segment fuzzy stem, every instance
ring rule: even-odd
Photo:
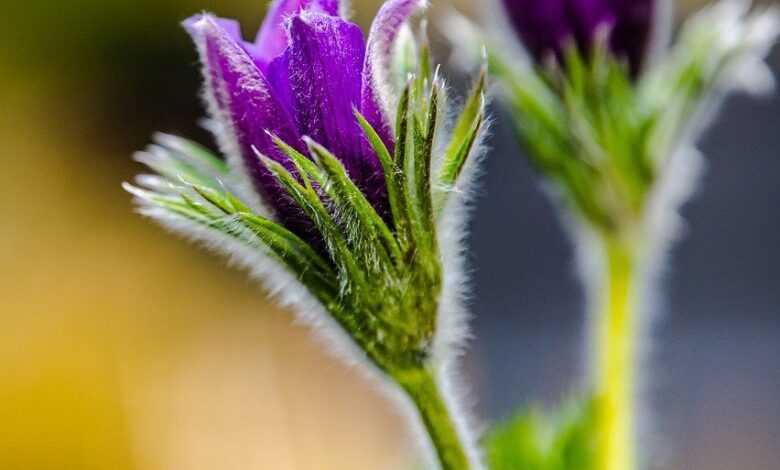
[[[420,419],[434,448],[439,465],[442,470],[474,470],[478,467],[471,463],[466,448],[459,432],[451,410],[445,400],[435,378],[435,374],[430,369],[420,369],[406,372],[396,378],[411,400],[419,414]]]
[[[636,256],[631,248],[617,240],[607,239],[603,243],[603,251],[605,259],[604,280],[601,287],[599,310],[594,320],[596,324],[593,330],[593,344],[595,348],[595,395],[597,428],[599,433],[596,454],[596,470],[636,470],[635,441],[635,376],[637,344],[638,307],[636,287],[637,281]]]

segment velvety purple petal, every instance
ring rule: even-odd
[[[341,0],[315,0],[316,5],[317,3],[322,12],[334,16],[340,16],[341,4]]]
[[[396,104],[394,98],[397,91],[392,89],[390,74],[393,46],[401,28],[415,12],[425,7],[426,0],[390,0],[384,4],[378,13],[372,25],[368,39],[367,50],[362,77],[361,104],[360,108],[362,113],[375,129],[390,150],[394,148],[393,127],[395,119],[395,108]]]
[[[338,17],[340,7],[339,0],[274,0],[270,6],[256,39],[255,44],[258,51],[257,55],[262,68],[285,51],[288,44],[288,38],[285,24],[288,18],[304,9],[308,9]]]
[[[251,181],[264,200],[274,211],[278,219],[286,226],[300,235],[308,238],[313,242],[317,241],[311,230],[311,224],[290,199],[256,155],[256,150],[282,163],[292,170],[290,162],[275,146],[265,131],[271,131],[287,142],[301,150],[305,148],[295,128],[293,120],[252,58],[230,32],[224,28],[215,17],[201,15],[198,19],[189,21],[185,24],[198,48],[203,63],[207,98],[212,116],[229,135],[223,143],[229,153],[240,157]]]
[[[365,46],[362,32],[358,26],[337,18],[308,12],[292,17],[290,25],[289,74],[295,105],[295,121],[300,132],[311,137],[342,158],[358,157],[356,150],[361,137],[351,109],[359,103],[361,84],[360,73],[365,51]]]
[[[657,0],[623,0],[615,2],[618,21],[615,26],[610,39],[612,48],[628,58],[632,69],[636,74],[641,69],[648,53],[654,30],[657,26],[654,22],[658,18],[657,9],[661,8]]]
[[[290,79],[290,70],[289,68],[290,56],[289,52],[285,52],[270,63],[267,68],[266,75],[274,90],[275,94],[280,102],[291,116],[295,115],[293,96]]]
[[[525,47],[536,59],[542,61],[548,54],[559,54],[565,40],[574,38],[573,25],[568,17],[566,5],[567,0],[545,0],[541,1],[527,0],[503,0],[510,18],[515,29],[522,40]]]
[[[541,61],[552,55],[560,58],[567,41],[573,40],[584,55],[591,51],[598,33],[602,30],[610,32],[609,44],[614,54],[628,61],[632,72],[636,75],[640,69],[646,54],[655,17],[656,0],[503,0],[505,6],[514,27],[528,50],[537,60]]]
[[[360,104],[361,84],[361,71],[365,53],[365,44],[362,32],[358,26],[336,17],[305,11],[292,17],[289,28],[291,42],[287,58],[295,121],[300,133],[310,137],[330,150],[344,165],[353,180],[378,210],[385,211],[386,189],[382,170],[377,157],[371,152],[366,152],[364,137],[352,110]]]
[[[264,62],[259,56],[259,50],[255,44],[245,41],[242,34],[240,23],[235,20],[231,19],[215,17],[211,16],[214,22],[222,28],[227,35],[231,38],[251,56],[256,63],[260,64]],[[192,34],[192,29],[205,15],[196,15],[186,20],[183,24],[186,30]]]

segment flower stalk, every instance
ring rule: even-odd
[[[470,458],[454,416],[442,393],[441,389],[437,382],[435,371],[429,368],[424,368],[405,372],[396,375],[396,379],[417,409],[422,423],[429,437],[442,470],[470,470],[479,468]]]
[[[639,305],[637,288],[641,284],[636,264],[637,257],[631,248],[619,241],[607,238],[601,242],[605,262],[604,273],[599,295],[599,307],[592,320],[593,374],[594,423],[598,432],[594,470],[635,470],[636,466],[635,434],[636,410],[635,402],[636,382]]]

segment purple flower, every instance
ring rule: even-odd
[[[310,222],[258,157],[258,152],[282,164],[293,172],[293,165],[274,143],[269,133],[277,136],[302,153],[309,154],[302,137],[307,136],[325,147],[340,159],[351,178],[381,215],[388,217],[387,189],[379,160],[368,143],[354,115],[354,109],[359,110],[376,130],[391,152],[394,148],[393,113],[385,84],[393,43],[402,25],[416,10],[424,5],[424,0],[392,0],[385,3],[374,22],[367,43],[359,26],[341,17],[339,0],[274,0],[254,43],[243,41],[238,22],[205,14],[190,18],[184,24],[198,48],[204,71],[206,101],[211,115],[218,127],[220,144],[229,156],[238,157],[254,188],[282,224],[314,244],[319,244],[319,237]]]
[[[536,60],[543,61],[552,56],[560,60],[567,44],[571,40],[583,54],[589,53],[600,33],[608,32],[608,43],[612,53],[627,62],[633,75],[638,75],[648,50],[659,0],[502,0],[508,12],[512,25],[530,53]]]

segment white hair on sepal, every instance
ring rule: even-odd
[[[443,275],[442,293],[438,315],[437,333],[434,339],[434,355],[438,360],[461,355],[464,342],[469,339],[468,316],[465,305],[469,300],[466,293],[470,291],[468,287],[467,262],[466,256],[468,251],[465,241],[468,236],[468,222],[477,190],[477,184],[481,169],[481,161],[487,152],[486,140],[489,133],[490,123],[486,117],[477,140],[454,187],[449,190],[448,198],[438,219],[436,225]]]
[[[470,317],[466,306],[469,301],[468,250],[465,243],[468,233],[467,224],[473,203],[482,160],[488,150],[485,142],[490,126],[487,117],[456,184],[451,190],[446,204],[437,222],[437,234],[443,275],[441,296],[437,313],[437,324],[433,347],[433,361],[436,366],[436,380],[445,401],[452,412],[453,419],[471,462],[481,462],[480,451],[477,443],[481,428],[474,425],[473,404],[469,388],[457,373],[466,344],[471,338],[468,324]]]
[[[739,64],[734,64],[730,78],[732,86],[737,90],[742,90],[752,95],[765,96],[770,95],[775,89],[775,79],[772,71],[761,57],[749,56],[742,59]]]
[[[140,187],[166,196],[175,196],[179,194],[179,189],[167,179],[156,174],[139,174],[134,179],[135,183]]]
[[[477,401],[466,381],[458,371],[459,360],[454,360],[438,369],[435,379],[443,400],[450,411],[459,439],[463,444],[465,452],[473,470],[485,470],[483,454],[479,441],[487,426],[478,422],[473,411]]]
[[[765,95],[774,91],[775,80],[772,72],[765,62],[765,58],[775,43],[780,32],[780,10],[775,7],[769,7],[760,12],[756,12],[743,19],[743,27],[741,43],[738,47],[739,54],[728,69],[724,71],[724,86],[756,95]]]
[[[735,53],[728,66],[721,74],[723,78],[718,85],[725,90],[739,90],[754,94],[765,94],[773,90],[774,82],[771,72],[764,62],[764,59],[774,44],[780,32],[780,13],[777,7],[769,7],[751,12],[750,1],[734,0],[721,0],[720,2],[698,13],[690,20],[691,28],[700,28],[717,32],[714,36],[720,54]]]

